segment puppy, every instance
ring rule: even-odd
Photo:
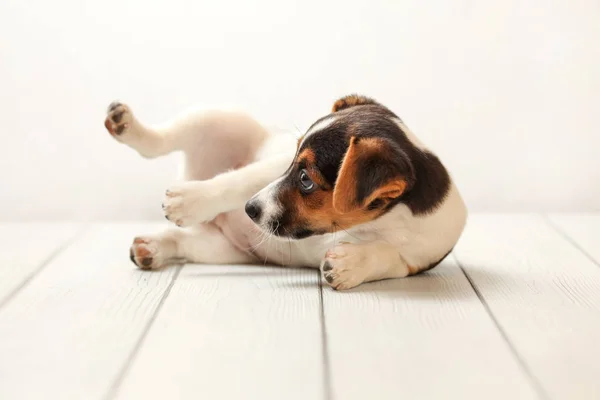
[[[335,289],[348,289],[369,281],[410,276],[432,268],[450,253],[463,231],[467,215],[466,207],[448,172],[438,158],[424,146],[394,113],[374,100],[363,96],[349,95],[335,102],[331,113],[317,120],[298,141],[292,135],[274,134],[246,114],[219,110],[189,113],[161,127],[148,127],[135,118],[130,108],[118,101],[109,106],[105,126],[114,138],[138,151],[144,157],[153,158],[177,151],[184,153],[184,180],[168,189],[163,204],[166,218],[176,225],[158,234],[135,237],[130,254],[132,261],[142,269],[158,268],[176,261],[223,264],[268,262],[286,266],[319,267],[326,282]]]

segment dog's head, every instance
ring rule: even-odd
[[[250,199],[246,205],[246,212],[263,230],[273,232],[277,235],[298,239],[348,228],[376,219],[388,211],[404,197],[414,186],[417,172],[413,160],[416,149],[399,126],[399,119],[391,111],[369,98],[353,95],[342,98],[334,104],[332,113],[316,121],[299,141],[295,159],[284,175]]]

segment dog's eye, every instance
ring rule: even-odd
[[[299,178],[301,190],[305,193],[309,193],[315,190],[316,189],[316,185],[315,184],[308,175],[305,169],[304,169],[300,171],[300,173]]]

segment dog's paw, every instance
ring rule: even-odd
[[[364,257],[357,246],[349,243],[343,243],[327,251],[325,258],[321,261],[320,270],[325,281],[332,287],[337,290],[343,290],[355,287],[364,282]]]
[[[196,181],[194,182],[186,182],[170,187],[166,192],[162,206],[166,218],[177,225],[182,227],[189,226],[209,221],[213,219],[220,213],[218,205],[219,200],[209,182],[203,181]]]
[[[139,269],[147,270],[159,268],[163,266],[165,261],[160,250],[160,242],[154,239],[146,237],[136,237],[130,249],[130,259]]]
[[[133,122],[133,115],[129,107],[122,103],[115,101],[109,105],[107,112],[107,116],[104,124],[109,133],[118,140],[121,140],[128,134]]]

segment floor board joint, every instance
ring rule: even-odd
[[[323,379],[324,387],[324,400],[333,400],[332,391],[330,367],[329,352],[327,332],[326,325],[324,300],[323,291],[324,289],[322,280],[318,272],[319,278],[320,316],[321,334],[322,344],[323,366],[324,375]]]
[[[532,384],[540,399],[545,400],[549,400],[550,396],[549,395],[527,365],[510,340],[506,332],[501,325],[498,320],[494,315],[491,309],[483,296],[463,266],[457,256],[453,253],[454,260],[460,269],[483,306],[486,312],[498,330],[501,336],[524,373],[528,378]]]
[[[110,400],[116,397],[119,389],[123,382],[130,367],[143,344],[145,339],[150,331],[162,307],[169,295],[180,273],[183,266],[177,266],[170,283],[166,289],[157,306],[156,309],[147,323],[137,342],[135,344],[131,352],[128,356],[113,383],[104,398],[106,400]]]
[[[39,266],[26,277],[21,283],[8,293],[4,299],[0,300],[0,311],[23,289],[41,272],[60,254],[68,248],[72,244],[86,233],[90,227],[86,226],[80,229],[71,237],[60,244],[41,262]]]
[[[582,247],[570,236],[560,227],[555,223],[551,219],[548,215],[544,214],[542,216],[546,223],[558,234],[589,259],[593,263],[600,268],[600,262],[597,260],[588,252]]]

